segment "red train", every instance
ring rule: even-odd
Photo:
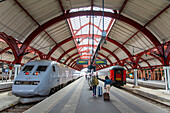
[[[113,66],[110,70],[110,78],[113,82],[113,85],[118,86],[124,86],[122,85],[126,84],[126,71],[123,67],[119,66]]]
[[[101,70],[102,71],[98,71],[99,75],[99,79],[100,78],[104,80],[106,75],[110,77],[110,78],[113,82],[112,86],[113,85],[118,87],[121,86],[122,86],[126,84],[126,72],[125,68],[121,67],[123,66],[115,65],[117,66],[113,66],[109,68]]]

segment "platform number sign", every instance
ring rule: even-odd
[[[96,65],[100,65],[98,64],[102,65],[106,65],[107,63],[106,59],[97,59],[95,62]]]
[[[82,60],[78,59],[77,62],[78,65],[88,65],[88,60],[84,60],[80,59]]]

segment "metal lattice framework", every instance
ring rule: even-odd
[[[76,59],[90,59],[93,54],[91,51],[96,49],[100,39],[102,35],[98,35],[102,32],[102,17],[103,13],[100,8],[93,5],[98,3],[92,0],[88,3],[89,7],[83,8],[86,10],[82,10],[83,6],[80,5],[79,9],[70,8],[66,8],[67,5],[70,6],[62,0],[58,0],[56,8],[60,9],[56,17],[51,10],[51,16],[53,18],[48,18],[43,22],[38,19],[38,15],[34,16],[36,15],[29,9],[27,2],[22,2],[18,0],[8,1],[1,2],[8,6],[10,2],[16,5],[15,7],[21,8],[22,12],[19,16],[26,15],[33,22],[32,25],[37,26],[32,30],[31,28],[28,34],[21,33],[17,38],[14,34],[20,34],[17,31],[10,28],[14,20],[11,19],[11,22],[5,26],[2,22],[0,24],[5,27],[1,27],[0,40],[4,45],[5,43],[9,46],[5,47],[1,47],[0,55],[5,55],[10,52],[14,57],[14,61],[8,61],[5,59],[0,59],[1,62],[16,63],[23,63],[23,59],[27,61],[37,59],[50,59],[64,64],[74,69],[79,70],[87,66],[82,65],[82,66],[76,64]],[[97,58],[101,59],[105,58],[108,62],[107,65],[98,65],[97,70],[101,69],[117,64],[124,66],[128,69],[143,68],[149,68],[166,65],[169,65],[170,59],[170,41],[168,35],[162,33],[164,32],[155,28],[155,24],[158,20],[158,17],[166,16],[165,12],[169,12],[170,3],[165,2],[161,1],[164,7],[160,9],[157,5],[153,6],[158,9],[159,9],[158,13],[150,17],[151,18],[144,22],[140,21],[134,17],[134,12],[129,13],[132,2],[127,0],[122,1],[118,3],[120,4],[119,8],[105,10],[104,14],[105,18],[105,23],[108,26],[104,29],[107,33],[106,40],[107,44],[102,46],[99,53]],[[148,61],[155,61],[155,58],[160,65],[151,65]],[[106,1],[106,8],[110,8],[109,7],[110,0]],[[8,29],[15,33],[10,35],[6,30]],[[147,67],[141,66],[140,63],[143,62],[147,64]],[[169,25],[169,21],[166,21],[164,26]],[[161,36],[166,37],[161,43]],[[133,1],[133,5],[134,4],[140,5],[135,1]],[[94,24],[93,19],[99,20]],[[0,20],[5,21],[5,18],[1,17]],[[156,34],[153,29],[156,29],[158,33]],[[25,37],[20,40],[19,39],[20,36]],[[94,45],[90,42],[94,39]],[[43,16],[48,15],[46,12]],[[145,55],[150,57],[144,57]],[[73,3],[73,5],[77,3]],[[145,17],[149,17],[148,15]],[[18,17],[13,19],[17,19]]]

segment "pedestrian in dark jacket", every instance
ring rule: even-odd
[[[97,86],[99,83],[97,77],[94,75],[92,79],[91,85],[93,86],[93,96],[96,96],[96,90]]]

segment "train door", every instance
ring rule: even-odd
[[[58,72],[56,64],[54,64],[53,66],[52,64],[53,76],[54,82],[58,82]]]
[[[117,69],[119,70],[115,70],[116,72],[116,81],[122,81],[123,79],[123,70]]]

